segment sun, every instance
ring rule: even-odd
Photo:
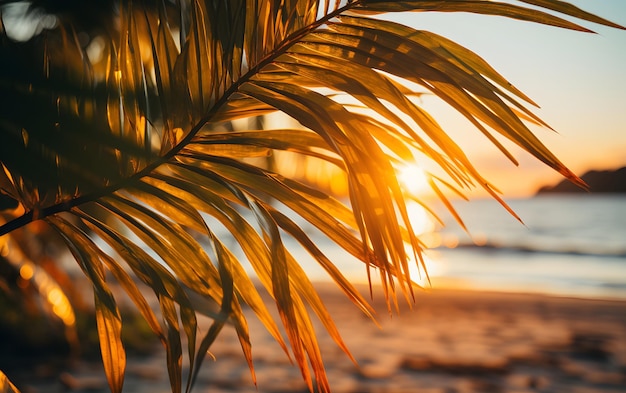
[[[423,169],[416,164],[407,164],[400,168],[398,172],[398,179],[402,188],[413,196],[423,193],[431,189],[430,188],[427,175]]]

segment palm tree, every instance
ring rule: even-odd
[[[412,230],[405,205],[406,195],[395,174],[402,163],[427,158],[439,169],[428,173],[429,185],[453,213],[445,194],[480,186],[505,206],[493,186],[478,173],[466,156],[416,99],[421,94],[434,94],[463,115],[515,162],[492,134],[503,135],[575,183],[584,186],[529,130],[527,122],[546,125],[523,104],[534,104],[473,52],[435,33],[417,30],[377,17],[390,12],[466,12],[502,16],[581,31],[590,31],[563,16],[621,28],[617,25],[558,0],[525,0],[506,2],[471,0],[394,1],[372,0],[320,0],[102,1],[95,10],[79,1],[38,1],[3,1],[0,127],[0,185],[4,222],[0,228],[2,255],[15,267],[31,266],[28,277],[46,272],[32,257],[22,232],[41,221],[58,233],[92,286],[102,356],[111,391],[122,392],[126,360],[120,333],[122,322],[111,284],[122,286],[165,348],[172,392],[182,391],[182,336],[187,336],[190,371],[186,386],[191,387],[207,351],[227,322],[233,324],[252,372],[251,345],[242,306],[247,304],[300,368],[310,390],[329,390],[309,311],[317,316],[340,347],[349,354],[323,304],[296,258],[284,247],[283,238],[292,237],[320,264],[343,291],[366,315],[373,315],[369,304],[299,225],[303,219],[364,264],[369,274],[378,274],[390,305],[398,293],[410,299],[415,286],[409,273],[409,260],[421,261],[422,244]],[[332,164],[342,172],[349,190],[347,203],[325,191],[283,175],[281,169],[254,158],[271,157],[282,150]],[[231,122],[279,112],[296,120],[302,127],[235,129]],[[210,329],[199,336],[197,298],[214,304]],[[261,291],[271,294],[280,315],[276,321],[261,300]],[[71,308],[54,311],[72,327]],[[0,372],[0,390],[17,391]],[[255,270],[255,281],[245,272],[244,259]],[[148,299],[156,299],[157,311],[150,307]],[[279,323],[285,328],[286,341],[280,334]],[[153,293],[140,290],[143,282]],[[235,247],[246,258],[236,258]]]

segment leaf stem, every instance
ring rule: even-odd
[[[40,209],[33,209],[0,226],[0,236],[3,236],[32,222],[68,210],[86,203],[95,201],[118,190],[125,188],[147,175],[176,156],[183,148],[189,144],[196,135],[227,102],[232,95],[238,91],[240,86],[248,81],[262,69],[281,55],[289,48],[309,33],[345,11],[360,5],[361,1],[354,1],[343,6],[326,15],[307,26],[291,34],[278,46],[269,53],[228,88],[221,97],[208,112],[190,131],[180,142],[166,153],[149,164],[141,170],[117,183],[78,197]]]

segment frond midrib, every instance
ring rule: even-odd
[[[180,142],[166,153],[156,159],[141,170],[115,184],[103,187],[99,190],[59,203],[47,207],[32,209],[18,217],[0,226],[0,236],[3,236],[32,222],[59,213],[70,210],[75,207],[97,200],[118,190],[126,188],[168,162],[190,143],[195,136],[228,101],[233,95],[239,91],[239,87],[250,80],[266,66],[283,54],[306,35],[315,30],[333,18],[354,7],[360,5],[361,1],[354,1],[326,15],[307,26],[291,34],[277,47],[258,62],[255,66],[251,68],[228,88],[221,97]]]

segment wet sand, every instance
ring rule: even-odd
[[[374,305],[378,313],[379,328],[359,312],[332,284],[319,284],[319,290],[345,341],[358,363],[358,368],[320,329],[320,344],[333,392],[353,393],[362,392],[422,392],[426,393],[497,392],[626,392],[626,301],[592,300],[521,294],[468,291],[438,290],[418,294],[412,311],[402,304],[400,314],[387,314],[382,291],[375,289]],[[297,368],[291,365],[279,347],[252,316],[249,320],[258,387],[254,386],[234,332],[227,328],[211,349],[217,360],[207,358],[193,392],[308,392]],[[81,362],[56,375],[21,381],[24,392],[108,392],[99,364]],[[170,392],[163,351],[157,351],[153,356],[129,358],[124,392]]]

